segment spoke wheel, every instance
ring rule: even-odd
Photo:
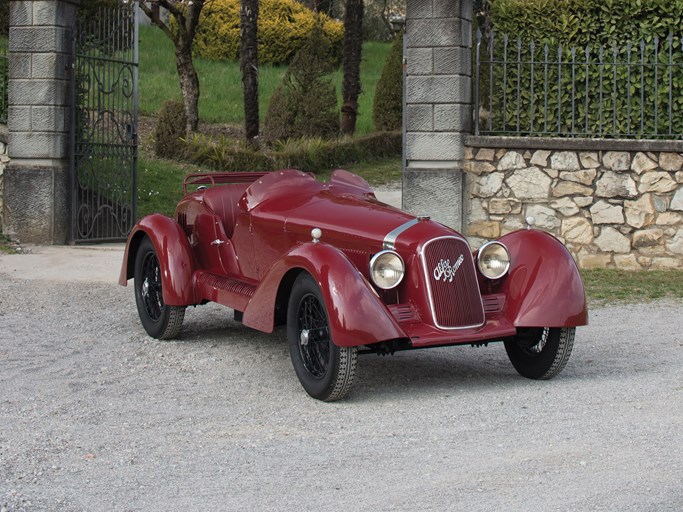
[[[184,319],[185,307],[181,306],[169,306],[164,304],[162,288],[161,269],[155,248],[149,238],[145,238],[140,245],[136,255],[134,277],[134,283],[137,308],[142,325],[150,336],[160,339],[169,339],[175,337],[179,332]]]
[[[302,385],[310,396],[325,401],[333,401],[343,398],[348,392],[354,379],[357,357],[357,347],[338,347],[334,344],[330,334],[328,317],[320,289],[311,276],[303,272],[295,282],[292,289],[288,306],[287,323],[288,342],[294,369]]]
[[[505,342],[505,348],[511,362],[520,375],[533,379],[549,379],[560,373],[565,366],[571,354],[575,335],[575,328],[549,328],[531,328],[519,329],[517,335],[512,339]]]

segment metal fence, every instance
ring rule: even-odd
[[[486,39],[478,30],[475,42],[475,134],[492,135],[677,139],[683,139],[683,36],[654,37],[634,43],[608,47],[568,47],[513,40],[507,35],[492,34]]]
[[[7,124],[8,93],[8,88],[9,62],[7,42],[6,40],[0,40],[0,123]]]

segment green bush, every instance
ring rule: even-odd
[[[9,0],[0,0],[0,36],[6,37],[9,33]]]
[[[157,156],[163,158],[175,158],[183,156],[184,145],[181,140],[186,134],[185,130],[187,121],[183,103],[169,100],[163,105],[158,114],[155,132],[155,151]]]
[[[494,59],[511,61],[505,74],[501,63],[490,68],[485,55],[482,71],[484,82],[493,84],[492,126],[512,131],[527,130],[557,132],[564,134],[588,134],[618,136],[636,133],[643,135],[674,133],[683,133],[683,69],[679,66],[667,66],[670,52],[675,63],[683,61],[679,28],[683,23],[683,0],[503,0],[497,0],[491,4],[492,25],[496,33]],[[488,107],[488,85],[482,88],[483,106]],[[506,48],[502,34],[511,35]],[[677,34],[673,39],[667,39],[670,33]],[[522,65],[515,65],[519,55]],[[539,63],[549,61],[548,67]],[[658,65],[655,71],[655,52]],[[487,53],[482,47],[482,57]]]
[[[295,168],[314,173],[341,167],[361,161],[366,161],[399,156],[402,148],[401,132],[376,132],[360,137],[347,137],[331,140],[325,140],[320,138],[294,139],[279,142],[269,148],[258,151],[252,149],[243,142],[225,138],[213,139],[204,135],[194,134],[181,142],[182,147],[181,152],[186,160],[198,165],[220,171],[234,172],[243,171],[268,171],[286,168]]]
[[[403,94],[403,44],[402,32],[395,39],[388,54],[379,80],[376,87],[373,105],[373,120],[376,130],[399,130],[402,126]]]
[[[328,43],[329,57],[338,63],[341,56],[341,46],[343,38],[343,24],[323,14],[317,15],[295,0],[260,0],[259,5],[259,17],[258,22],[259,44],[259,63],[288,63],[301,48],[309,37],[317,23],[321,23]],[[240,0],[215,0],[204,9],[194,42],[195,55],[216,60],[238,60],[240,50]]]
[[[302,48],[293,59],[280,84],[273,95],[264,121],[264,137],[267,142],[291,138],[310,137],[330,138],[336,136],[339,130],[339,117],[336,90],[329,76],[335,66],[329,61],[328,42],[319,26],[310,36]]]

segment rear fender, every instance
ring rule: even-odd
[[[175,220],[160,214],[152,214],[145,217],[138,222],[129,235],[119,279],[119,285],[126,286],[128,279],[134,278],[135,261],[138,249],[144,237],[149,237],[155,248],[162,274],[162,297],[165,305],[187,305],[196,303],[194,296],[193,276],[195,268],[194,258],[187,238],[183,230]]]
[[[357,346],[406,337],[386,307],[375,293],[371,286],[342,252],[331,245],[310,242],[296,247],[277,262],[266,276],[245,309],[243,319],[245,325],[266,332],[272,332],[274,325],[274,316],[277,297],[279,292],[288,298],[290,291],[281,289],[281,283],[290,288],[293,281],[293,272],[307,271],[316,281],[320,287],[328,314],[332,339],[336,346]]]
[[[519,230],[504,236],[499,239],[510,251],[511,265],[508,275],[502,282],[502,290],[506,296],[505,316],[517,327],[568,327],[588,324],[587,306],[584,289],[579,271],[568,250],[555,238],[547,233],[537,230]]]

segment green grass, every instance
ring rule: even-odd
[[[597,304],[606,304],[616,302],[640,302],[666,298],[683,299],[683,271],[653,271],[633,272],[611,269],[596,269],[581,271],[588,297]]]
[[[143,26],[140,30],[139,75],[139,109],[142,114],[156,115],[164,101],[171,99],[180,100],[181,96],[178,77],[176,70],[173,44],[161,30],[155,27]],[[238,62],[216,61],[196,57],[195,64],[200,82],[200,119],[210,123],[243,124],[244,117],[241,75]],[[362,93],[359,99],[359,117],[357,123],[357,134],[364,134],[374,131],[372,120],[372,105],[375,87],[380,75],[390,45],[386,43],[369,42],[364,44],[361,71]],[[261,121],[264,118],[271,96],[279,84],[286,69],[284,66],[261,65],[259,69],[259,100]],[[341,108],[341,69],[333,74],[333,81],[337,87]]]

